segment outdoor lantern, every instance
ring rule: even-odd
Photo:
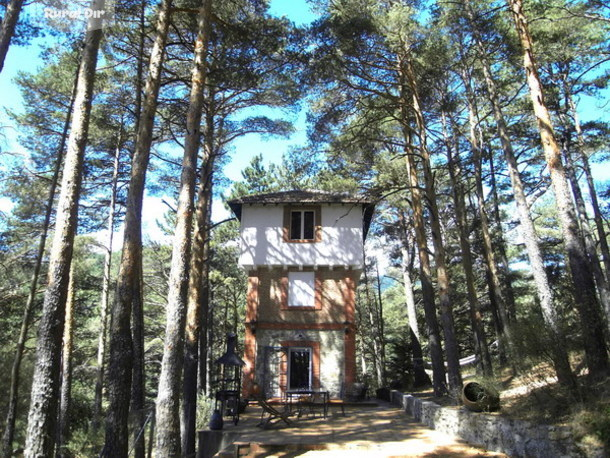
[[[223,417],[231,417],[235,425],[237,425],[239,418],[241,398],[240,399],[241,387],[242,366],[246,364],[235,352],[237,336],[233,333],[227,333],[227,351],[214,362],[220,366],[220,376],[218,380],[219,389],[216,393],[215,408],[220,412]]]

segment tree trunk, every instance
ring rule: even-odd
[[[132,413],[134,427],[133,432],[133,446],[134,458],[145,458],[145,434],[142,430],[145,426],[145,372],[144,349],[144,307],[143,284],[143,264],[142,255],[140,251],[136,279],[137,286],[135,290],[132,305],[131,327],[133,351],[133,365],[130,409]],[[135,132],[138,132],[142,113],[142,94],[144,61],[145,57],[144,51],[146,35],[145,19],[146,15],[146,1],[142,0],[140,7],[138,53],[136,75],[135,118],[136,116]]]
[[[198,361],[199,367],[199,372],[198,387],[203,396],[208,395],[210,390],[210,382],[209,371],[210,373],[209,356],[210,349],[209,340],[211,319],[210,318],[209,281],[210,265],[209,260],[210,246],[209,235],[204,237],[205,242],[202,257],[205,260],[201,274],[201,288],[200,299],[201,303],[200,312],[200,324]],[[209,229],[210,223],[211,210],[207,210],[208,219],[205,226]],[[211,199],[208,199],[208,205],[211,206]]]
[[[182,449],[185,456],[194,455],[196,440],[197,386],[197,380],[202,308],[202,298],[207,269],[205,265],[209,262],[206,247],[208,243],[209,233],[208,221],[211,208],[210,202],[212,197],[212,180],[214,161],[214,119],[209,114],[206,118],[206,126],[203,161],[200,171],[200,182],[195,213],[195,223],[188,291],[185,342],[184,374],[183,385],[183,427]]]
[[[74,265],[72,263],[70,271],[70,276],[65,308],[65,324],[63,337],[62,360],[61,385],[58,416],[57,456],[61,458],[72,456],[65,448],[70,438],[70,411],[71,399],[72,377],[72,361],[73,339],[74,312],[75,304]]]
[[[105,367],[108,320],[108,299],[111,281],[111,268],[114,233],[114,227],[118,179],[120,160],[120,153],[123,141],[122,137],[123,121],[121,121],[121,125],[119,131],[119,136],[115,153],[110,200],[108,210],[108,234],[105,245],[105,254],[101,301],[100,302],[100,328],[98,338],[98,345],[96,377],[94,406],[93,421],[92,426],[94,431],[98,430],[100,424],[102,413],[102,398]]]
[[[445,348],[447,363],[447,371],[450,389],[456,397],[461,390],[462,384],[459,361],[459,348],[456,340],[450,292],[450,286],[448,274],[446,267],[445,252],[440,223],[434,176],[431,167],[430,155],[427,146],[425,119],[422,112],[417,83],[411,59],[407,56],[403,64],[405,81],[411,92],[412,103],[411,107],[414,113],[417,127],[416,131],[419,142],[419,152],[421,156],[421,164],[423,171],[426,199],[428,207],[436,268],[437,283],[440,306],[441,325],[445,341]]]
[[[110,351],[108,383],[109,407],[106,420],[106,437],[102,456],[109,457],[126,456],[128,446],[128,418],[131,394],[132,364],[132,351],[131,319],[134,291],[140,287],[139,274],[141,262],[141,214],[146,175],[152,142],[153,127],[161,78],[165,48],[170,22],[170,11],[172,0],[163,0],[159,8],[155,41],[151,52],[148,75],[145,87],[145,98],[138,124],[138,132],[132,166],[124,226],[124,237],[121,262],[117,282],[116,296],[111,310]]]
[[[562,325],[554,303],[552,291],[550,287],[537,237],[523,185],[518,169],[518,164],[511,143],[507,125],[499,101],[497,88],[491,73],[491,67],[489,63],[483,42],[476,24],[474,14],[468,0],[464,0],[465,10],[468,17],[477,48],[478,56],[481,62],[485,80],[488,98],[493,110],[498,133],[507,164],[520,223],[520,228],[526,248],[532,271],[544,320],[548,327],[551,334],[551,341],[557,343],[551,348],[554,366],[560,384],[570,387],[575,387],[575,379],[571,370],[566,349],[565,338]]]
[[[379,336],[380,335],[379,324],[374,309],[376,300],[370,296],[370,283],[368,275],[368,266],[363,246],[363,259],[365,259],[363,272],[364,276],[364,282],[366,298],[365,302],[368,321],[368,326],[370,330],[369,338],[372,345],[372,359],[376,380],[377,387],[380,388],[384,386],[384,378],[383,367],[381,361],[381,348]]]
[[[379,356],[381,371],[381,378],[382,382],[381,387],[387,387],[386,360],[386,353],[385,348],[386,344],[385,335],[385,326],[383,312],[382,290],[378,262],[376,258],[375,262],[376,270],[377,292],[378,300],[373,303],[378,303],[378,307],[376,311],[376,318],[379,340]]]
[[[156,435],[156,451],[161,456],[177,456],[181,455],[180,420],[179,412],[180,402],[180,389],[184,355],[183,351],[188,285],[188,270],[190,265],[193,204],[195,189],[197,159],[200,137],[200,128],[204,98],[203,93],[205,85],[207,69],[206,63],[209,37],[212,0],[202,0],[197,20],[198,30],[195,46],[194,64],[192,69],[191,90],[187,117],[186,134],[178,203],[176,227],[174,237],[168,294],[167,317],[164,348],[156,407],[157,430]]]
[[[560,149],[555,137],[551,118],[545,103],[543,90],[537,71],[531,37],[521,0],[508,0],[523,51],[523,64],[544,152],[551,178],[558,214],[575,290],[579,299],[574,301],[580,317],[587,364],[591,375],[595,378],[604,376],[610,368],[604,334],[603,320],[595,294],[595,285],[583,242],[578,235],[578,228],[563,165],[561,159]]]
[[[43,310],[38,334],[35,370],[33,380],[26,440],[25,457],[51,456],[55,450],[57,402],[59,394],[59,371],[61,355],[61,344],[64,327],[65,308],[74,238],[77,224],[78,202],[80,194],[85,147],[87,142],[88,129],[99,45],[102,36],[101,19],[90,19],[79,71],[72,124],[65,161],[61,191],[58,204],[55,231],[50,257],[48,283],[43,304]],[[104,8],[103,0],[94,6],[100,10]]]
[[[565,169],[570,183],[580,222],[581,233],[583,238],[587,255],[590,262],[592,272],[597,288],[599,300],[607,317],[606,323],[610,332],[610,321],[607,320],[610,318],[610,290],[602,269],[600,261],[597,253],[596,246],[588,220],[585,203],[575,171],[571,156],[569,144],[562,150],[566,161]]]
[[[468,71],[464,68],[461,75],[465,88],[469,114],[469,140],[473,153],[473,157],[475,177],[475,193],[481,228],[482,243],[490,293],[490,299],[497,336],[500,361],[502,364],[507,360],[505,346],[512,350],[514,346],[511,330],[511,323],[507,309],[504,295],[502,293],[502,286],[494,251],[489,225],[489,220],[485,205],[482,171],[482,151],[480,137],[477,133],[479,122],[478,110],[471,84],[471,79]],[[513,290],[509,279],[507,278],[509,284],[507,289]]]
[[[478,360],[478,365],[484,375],[489,377],[493,376],[493,370],[479,302],[476,289],[471,247],[469,239],[468,222],[466,212],[465,195],[466,191],[462,185],[462,179],[466,179],[462,174],[462,167],[458,147],[458,143],[456,139],[452,141],[447,131],[446,120],[446,115],[441,113],[443,134],[446,145],[450,178],[453,190],[453,198],[460,244],[462,265],[465,277],[471,324],[474,332],[475,350]],[[455,145],[455,156],[453,152],[452,143]]]
[[[19,17],[22,8],[23,0],[10,0],[6,7],[5,14],[0,27],[0,72],[2,72],[5,60]]]
[[[410,261],[411,255],[408,248],[407,226],[405,217],[402,211],[399,212],[399,231],[401,242],[403,277],[405,296],[409,326],[409,335],[413,356],[414,378],[414,387],[421,387],[431,385],[431,379],[425,371],[423,356],[420,340],[420,335],[417,320],[416,308],[412,282],[410,272]]]
[[[440,336],[439,324],[437,318],[433,283],[423,211],[422,194],[416,169],[409,120],[407,115],[408,99],[408,89],[403,65],[399,58],[398,67],[400,78],[401,118],[405,148],[405,154],[407,174],[411,197],[411,206],[413,214],[413,223],[420,264],[420,277],[425,317],[428,333],[429,350],[432,364],[433,380],[433,388],[436,396],[442,396],[447,394],[447,388],[446,375]]]
[[[131,392],[130,407],[132,415],[134,427],[133,434],[133,449],[135,458],[143,458],[145,453],[145,437],[141,430],[145,425],[145,414],[144,410],[145,396],[145,374],[144,345],[143,272],[142,258],[141,255],[137,266],[136,281],[136,287],[134,291],[132,306],[132,319],[131,324],[133,355],[133,366]]]
[[[3,458],[9,458],[12,454],[12,449],[17,411],[17,406],[20,384],[20,370],[35,300],[39,277],[45,250],[55,196],[61,168],[63,162],[64,152],[70,126],[71,116],[75,100],[78,74],[78,67],[75,79],[69,108],[64,125],[47,199],[45,215],[37,251],[36,259],[28,296],[24,309],[20,331],[11,372],[11,380],[5,428],[2,440],[2,447],[0,455]]]
[[[489,147],[487,150],[489,160],[491,187],[491,195],[493,204],[492,211],[496,232],[493,246],[497,248],[498,259],[496,264],[500,270],[504,294],[504,301],[506,309],[506,316],[510,323],[516,319],[516,309],[514,291],[512,284],[510,268],[507,252],[507,246],[502,225],[502,219],[500,209],[500,202],[496,177],[494,153]],[[483,158],[483,142],[481,133],[480,132],[479,139],[481,158],[480,162],[482,168]]]
[[[588,158],[585,149],[585,142],[579,118],[572,95],[568,93],[568,103],[571,115],[574,121],[574,126],[577,134],[578,146],[578,152],[581,158],[584,171],[588,186],[589,193],[599,240],[600,250],[602,254],[602,258],[605,268],[607,281],[610,282],[610,251],[608,245],[606,231],[604,227],[604,222],[600,207],[596,190]],[[610,315],[606,318],[610,321]]]

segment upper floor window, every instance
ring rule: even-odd
[[[290,218],[290,240],[313,240],[315,232],[314,210],[292,210]]]
[[[317,242],[321,240],[320,215],[321,210],[319,206],[310,206],[306,207],[286,207],[284,218],[284,241],[289,242]]]

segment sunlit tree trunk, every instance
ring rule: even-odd
[[[183,353],[188,285],[188,271],[191,255],[191,238],[195,189],[197,160],[207,67],[207,55],[212,7],[212,0],[203,0],[197,18],[198,27],[192,73],[190,98],[186,124],[186,134],[177,212],[177,218],[173,245],[168,294],[166,329],[163,355],[156,406],[156,451],[161,456],[179,456],[181,452],[180,421],[179,409],[180,405],[181,380],[184,357]]]
[[[25,453],[26,457],[50,456],[54,453],[56,437],[56,422],[61,352],[64,327],[65,309],[74,239],[77,225],[78,205],[80,194],[85,148],[87,141],[94,82],[99,47],[102,36],[101,19],[90,19],[80,66],[72,121],[65,162],[60,196],[57,208],[55,231],[50,257],[48,283],[44,298],[42,315],[38,334],[35,369],[33,380],[27,431]],[[94,7],[101,10],[104,8],[104,1],[100,0]]]
[[[184,455],[189,456],[195,453],[196,433],[197,383],[200,334],[201,330],[202,300],[208,269],[205,264],[209,262],[206,248],[209,236],[209,213],[211,209],[210,201],[212,197],[212,179],[214,163],[214,118],[208,109],[204,139],[203,161],[200,171],[200,181],[195,211],[195,223],[188,290],[185,341],[184,375],[183,382],[183,428],[182,447]]]
[[[9,394],[9,401],[0,455],[4,458],[12,457],[12,444],[14,435],[20,384],[20,370],[34,305],[48,234],[56,191],[64,156],[64,152],[70,126],[71,116],[74,104],[76,92],[78,73],[78,68],[73,88],[69,109],[66,116],[53,173],[51,178],[45,210],[45,214],[38,246],[34,268],[30,285],[28,297],[24,308],[20,331],[11,370],[11,378]]]
[[[167,37],[170,24],[170,11],[172,0],[163,0],[159,7],[154,44],[150,54],[149,69],[144,91],[144,100],[138,124],[138,131],[132,163],[125,217],[122,255],[117,282],[116,294],[111,313],[108,388],[109,407],[106,419],[105,443],[102,456],[107,457],[126,456],[128,444],[128,420],[131,396],[131,388],[133,365],[133,347],[131,329],[131,319],[134,294],[139,294],[140,288],[141,251],[142,247],[141,224],[142,206],[146,176],[153,137],[153,129]]]
[[[407,112],[409,91],[403,65],[399,58],[398,69],[400,77],[401,120],[405,145],[405,154],[408,184],[411,196],[411,206],[413,214],[413,224],[418,251],[424,311],[428,334],[428,339],[433,375],[432,381],[435,395],[440,397],[448,392],[443,354],[441,343],[439,326],[437,316],[431,266],[425,226],[422,192],[417,174],[408,116]]]
[[[520,223],[520,229],[526,248],[544,320],[548,326],[551,334],[552,341],[556,343],[551,349],[554,366],[559,382],[563,385],[571,387],[575,386],[575,379],[570,366],[567,353],[563,327],[557,311],[552,292],[544,265],[536,231],[531,216],[522,180],[519,174],[517,161],[511,143],[507,125],[499,101],[498,91],[491,72],[491,68],[472,8],[468,0],[464,0],[465,11],[467,15],[484,75],[488,98],[493,110],[496,126],[507,164],[517,211]]]
[[[132,305],[131,327],[133,348],[133,364],[130,408],[133,420],[133,448],[134,458],[145,458],[145,435],[142,429],[145,425],[145,414],[144,410],[145,396],[145,373],[144,350],[144,307],[143,284],[143,266],[142,253],[140,252],[136,276],[136,287],[133,298]],[[142,0],[139,13],[139,34],[135,89],[135,108],[134,112],[136,120],[134,132],[138,133],[142,114],[142,99],[143,77],[145,61],[146,20],[146,0]]]
[[[595,294],[595,285],[584,245],[578,234],[578,227],[558,144],[556,140],[550,115],[546,106],[542,87],[536,66],[532,41],[521,0],[508,0],[523,51],[523,64],[546,161],[550,174],[560,223],[575,290],[579,296],[574,302],[579,313],[587,363],[591,376],[598,377],[605,375],[610,368],[604,334],[603,320]]]

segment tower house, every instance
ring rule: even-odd
[[[289,191],[246,196],[229,202],[230,207],[240,222],[240,249],[239,264],[248,274],[245,336],[243,389],[245,395],[249,395],[254,383],[258,384],[266,396],[281,396],[286,389],[325,389],[333,396],[342,396],[355,381],[356,370],[355,353],[355,309],[356,287],[364,265],[363,244],[375,209],[371,201],[343,194],[307,191]]]

